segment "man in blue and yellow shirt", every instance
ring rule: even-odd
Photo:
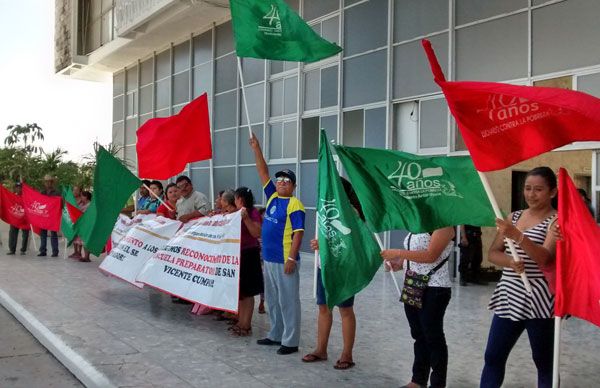
[[[292,195],[296,185],[296,178],[294,172],[288,169],[277,172],[275,183],[270,179],[269,171],[258,141],[254,135],[249,141],[254,152],[257,170],[267,198],[267,204],[262,227],[262,252],[264,263],[264,274],[265,298],[268,307],[271,328],[266,338],[256,341],[261,345],[281,345],[276,353],[284,355],[297,352],[299,343],[301,311],[299,293],[299,251],[304,231],[305,212],[304,207],[300,200]]]

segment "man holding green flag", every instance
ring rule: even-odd
[[[63,200],[63,206],[61,220],[61,231],[67,242],[67,244],[71,244],[76,236],[75,226],[74,224],[77,219],[73,219],[71,213],[77,213],[73,210],[76,210],[81,216],[81,212],[77,206],[77,202],[75,198],[71,188],[68,186],[62,186],[61,189]],[[70,205],[72,209],[70,213],[69,209]]]
[[[413,233],[429,232],[443,227],[460,225],[495,226],[495,218],[491,205],[470,157],[463,156],[451,157],[423,157],[393,150],[376,149],[336,146],[337,153],[354,187],[365,212],[365,216],[370,226],[377,232],[399,229],[407,230]]]
[[[335,369],[347,369],[353,367],[352,352],[356,326],[353,308],[354,296],[369,284],[381,264],[380,249],[373,236],[360,217],[362,210],[349,182],[340,179],[325,132],[321,130],[319,158],[319,182],[318,186],[319,200],[317,211],[318,233],[318,246],[314,240],[311,245],[319,248],[320,257],[319,268],[317,272],[317,303],[319,307],[317,345],[314,351],[303,358],[303,362],[313,362],[327,359],[328,338],[332,323],[331,309],[337,305],[340,310],[344,345],[341,357],[334,366]]]
[[[91,202],[87,210],[75,223],[75,231],[81,238],[86,248],[96,256],[100,255],[110,235],[119,213],[130,196],[141,184],[140,180],[135,176],[120,162],[100,145],[96,155],[96,165],[94,173],[94,194]]]

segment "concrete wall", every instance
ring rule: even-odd
[[[71,51],[72,25],[72,0],[55,0],[55,72],[58,72],[64,69],[70,65],[72,61]]]

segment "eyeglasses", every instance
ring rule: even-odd
[[[278,183],[285,183],[287,184],[292,182],[292,181],[289,177],[285,177],[282,176],[278,177],[276,179],[277,184]]]

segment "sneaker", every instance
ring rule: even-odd
[[[50,256],[53,257],[58,257],[58,253],[54,253]]]
[[[257,340],[257,344],[260,345],[265,345],[269,346],[276,345],[281,345],[281,342],[279,341],[274,341],[268,338],[263,338],[265,339],[261,339]]]
[[[41,257],[45,257],[48,255],[45,253],[40,253],[36,256]]]
[[[278,348],[277,354],[282,355],[286,355],[298,352],[298,346],[290,347],[282,345],[279,349]]]
[[[15,255],[15,252],[13,251],[11,252],[7,252],[6,255]]]
[[[28,253],[25,251],[21,251],[20,253],[21,255],[25,255]]]

